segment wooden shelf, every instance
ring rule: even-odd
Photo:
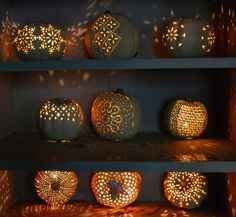
[[[48,205],[43,204],[31,203],[18,203],[9,209],[3,217],[32,217],[36,216],[41,217],[59,216],[70,217],[78,217],[76,216],[85,217],[94,216],[99,217],[103,217],[118,216],[123,217],[127,216],[138,217],[149,217],[164,216],[168,217],[175,216],[182,217],[186,216],[191,217],[227,217],[227,212],[220,210],[218,204],[217,208],[211,209],[199,208],[194,210],[188,211],[178,209],[163,203],[140,203],[123,208],[117,209],[106,208],[98,205],[84,202],[74,202],[74,203],[62,205],[57,207],[53,207]]]
[[[89,60],[67,61],[46,61],[24,62],[9,62],[5,63],[0,61],[0,72],[29,71],[41,71],[56,70],[60,71],[65,70],[69,71],[70,70],[111,70],[109,69],[118,70],[143,69],[206,69],[210,68],[214,69],[225,68],[236,68],[236,58],[155,58],[139,59],[133,58],[135,59],[121,60]]]
[[[156,172],[179,171],[214,172],[236,172],[236,146],[227,140],[214,138],[212,139],[205,138],[193,140],[176,140],[168,136],[151,133],[140,133],[130,140],[121,142],[115,142],[102,139],[92,134],[82,134],[77,141],[70,143],[51,143],[45,140],[39,134],[19,135],[12,135],[0,142],[1,149],[0,156],[0,169],[19,170],[45,170],[49,169],[85,171],[143,171]]]

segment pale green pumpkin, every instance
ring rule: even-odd
[[[93,127],[97,134],[102,137],[107,139],[114,140],[123,140],[131,138],[135,135],[140,125],[141,121],[141,110],[137,102],[134,98],[119,92],[101,92],[96,98],[93,103],[91,113],[91,119]]]
[[[15,38],[14,43],[19,57],[24,60],[53,60],[60,59],[64,55],[65,47],[65,39],[64,39],[60,29],[57,28],[50,24],[36,23],[26,25],[21,29],[19,29]]]
[[[131,58],[135,56],[137,52],[139,43],[139,36],[137,31],[133,23],[125,16],[121,14],[106,13],[106,14],[99,16],[96,20],[88,30],[86,34],[85,40],[85,44],[88,51],[91,56],[98,59],[124,58]]]
[[[207,22],[203,20],[193,19],[178,19],[172,21],[165,26],[162,36],[162,44],[170,57],[201,57],[206,56],[212,54],[212,50],[214,49],[215,43],[215,35],[213,26]]]
[[[78,102],[71,100],[65,100],[61,98],[55,98],[57,99],[52,99],[45,102],[41,107],[39,114],[39,125],[41,133],[49,140],[56,141],[68,141],[73,140],[78,137],[83,125],[84,121],[84,117],[82,109]]]

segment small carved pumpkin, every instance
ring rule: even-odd
[[[205,176],[201,174],[197,173],[179,172],[168,172],[164,180],[164,193],[167,200],[173,205],[180,208],[191,209],[198,207],[202,202],[206,196],[207,194],[207,181]]]
[[[19,57],[24,60],[53,60],[60,59],[64,55],[65,45],[65,40],[62,35],[61,30],[57,28],[50,24],[34,23],[35,24],[26,25],[21,29],[19,29],[15,39],[14,38],[14,42]]]
[[[57,99],[52,99],[45,102],[41,107],[39,114],[39,126],[41,131],[44,136],[50,140],[55,141],[69,141],[75,139],[79,134],[83,125],[84,121],[84,117],[82,109],[78,102],[71,100],[65,100],[61,98],[55,98]]]
[[[38,172],[35,178],[35,183],[34,183],[38,196],[42,199],[47,203],[51,205],[55,205],[62,204],[70,200],[72,196],[73,196],[77,189],[78,182],[78,178],[74,172],[62,171],[41,171],[39,172]]]
[[[129,58],[134,57],[137,52],[138,47],[139,43],[139,36],[137,31],[134,25],[125,15],[119,14],[106,13],[106,14],[99,16],[96,20],[88,30],[86,34],[85,40],[85,44],[88,51],[91,56],[98,59],[123,58]]]
[[[140,125],[141,119],[141,111],[139,106],[135,99],[129,96],[125,95],[122,91],[118,89],[118,91],[114,92],[103,92],[98,95],[94,101],[92,107],[91,114],[91,118],[93,127],[98,135],[104,138],[114,140],[122,140],[131,138],[135,135]]]
[[[170,22],[164,29],[162,36],[162,43],[168,54],[173,57],[200,57],[205,56],[211,52],[214,47],[215,43],[215,35],[213,26],[209,24],[205,21],[196,19],[179,19]]]
[[[172,136],[179,138],[183,138],[190,139],[200,136],[205,130],[207,125],[208,116],[207,115],[207,111],[205,107],[201,102],[197,101],[196,101],[180,99],[170,102],[165,111],[164,120],[166,128]]]
[[[137,198],[140,192],[142,179],[141,178],[140,174],[136,172],[98,172],[93,175],[91,184],[92,190],[97,201],[102,204],[109,207],[114,207],[119,208],[124,207],[134,202]]]

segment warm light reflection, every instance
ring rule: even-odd
[[[62,204],[66,202],[71,199],[71,198],[74,194],[76,192],[78,183],[78,179],[75,173],[74,172],[58,171],[41,171],[37,173],[35,180],[35,185],[36,191],[39,197],[45,201],[47,203],[54,206],[60,204]]]
[[[164,180],[164,193],[167,200],[175,206],[182,208],[191,209],[198,207],[201,203],[207,194],[207,181],[205,176],[201,174],[196,173],[180,172],[168,172]]]
[[[93,175],[91,183],[92,190],[97,201],[102,204],[106,206],[113,207],[123,207],[128,205],[134,202],[137,198],[140,192],[141,186],[141,177],[139,173],[135,172],[98,172]]]
[[[204,131],[207,125],[207,111],[205,107],[201,102],[188,100],[177,100],[175,101],[170,103],[167,108],[166,111],[166,123],[168,131],[174,136],[180,138],[185,138],[189,139],[200,136]]]
[[[175,158],[177,161],[184,162],[194,162],[203,161],[207,161],[208,159],[208,157],[204,154],[199,154],[193,153],[191,154],[180,154],[175,156]]]

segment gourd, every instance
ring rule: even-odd
[[[85,41],[85,45],[87,49],[89,54],[94,58],[100,59],[123,58],[130,58],[135,56],[137,52],[139,43],[139,36],[135,26],[130,20],[130,19],[125,16],[121,14],[106,13],[98,17],[94,23],[89,28],[86,34]]]
[[[52,141],[58,141],[65,142],[73,140],[77,138],[82,128],[84,121],[84,117],[82,109],[80,105],[77,101],[73,100],[66,100],[62,98],[57,98],[46,101],[42,106],[39,113],[39,125],[41,133],[48,139]]]
[[[190,99],[178,99],[170,102],[167,107],[165,111],[164,118],[164,123],[165,127],[169,133],[173,136],[177,138],[180,138],[191,139],[199,136],[205,131],[207,124],[208,117],[206,108],[205,107],[201,102],[192,100]]]
[[[140,125],[141,119],[141,110],[137,102],[133,97],[125,95],[121,89],[116,90],[118,91],[112,92],[101,92],[95,99],[92,106],[91,113],[91,117],[92,125],[96,133],[100,136],[107,139],[114,140],[123,140],[132,138],[136,133]]]
[[[42,171],[38,172],[35,178],[35,183],[34,183],[36,190],[38,196],[42,199],[48,204],[51,205],[55,205],[62,204],[70,200],[72,196],[73,196],[77,189],[78,181],[78,179],[75,173],[70,171]]]
[[[39,23],[34,23],[26,25],[22,28],[18,30],[17,34],[14,40],[14,43],[19,57],[24,60],[53,60],[60,59],[64,54],[66,43],[65,39],[63,38],[62,31],[51,24],[46,24],[37,22]]]
[[[172,21],[166,25],[162,34],[162,44],[166,51],[170,57],[202,57],[210,54],[213,49],[215,45],[215,41],[216,39],[213,26],[207,22],[202,20],[194,19],[178,19]]]
[[[137,198],[140,192],[142,179],[141,178],[140,174],[136,172],[96,172],[92,177],[91,186],[95,197],[98,202],[106,206],[120,208],[128,205],[134,202]]]
[[[201,174],[197,173],[179,172],[168,172],[164,180],[164,194],[167,200],[173,205],[180,208],[191,209],[193,209],[199,206],[207,195],[207,180],[205,176]]]

